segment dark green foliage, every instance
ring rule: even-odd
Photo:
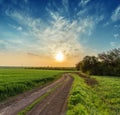
[[[79,70],[79,69],[86,73],[90,74],[99,75],[105,75],[116,76],[120,76],[120,48],[116,49],[114,49],[109,51],[105,53],[98,54],[98,57],[92,56],[88,56],[84,57],[82,61],[77,64],[76,65],[77,70]]]

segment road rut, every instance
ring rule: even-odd
[[[49,91],[57,85],[63,82],[67,79],[66,75],[63,75],[62,77],[53,83],[41,89],[34,92],[29,95],[28,95],[25,97],[24,97],[21,99],[13,102],[9,105],[1,109],[0,110],[0,115],[15,115],[20,111],[22,110],[33,102],[37,99],[44,94]],[[33,115],[35,115],[34,113]]]
[[[71,78],[68,74],[65,75],[66,79],[66,80],[61,87],[57,88],[57,90],[52,93],[40,103],[33,108],[27,115],[65,115],[67,102],[68,95],[72,85],[73,80],[72,76]]]

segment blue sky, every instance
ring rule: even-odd
[[[64,55],[66,59],[66,66],[72,66],[86,55],[95,55],[101,52],[120,47],[120,0],[0,0],[0,61],[1,59],[0,65],[30,65],[39,66],[45,66],[49,65],[52,66],[56,66],[53,60],[57,52],[61,51]],[[45,61],[49,58],[50,61]],[[59,65],[57,66],[63,66],[63,64]],[[15,60],[18,58],[20,61]],[[34,60],[40,60],[38,61],[32,61]],[[13,59],[16,61],[11,61]],[[69,58],[69,63],[68,61]]]

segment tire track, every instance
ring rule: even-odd
[[[47,92],[51,90],[50,89],[55,87],[57,85],[65,81],[67,78],[64,74],[62,77],[53,83],[39,90],[34,92],[29,95],[28,95],[25,97],[24,97],[21,99],[20,100],[11,102],[11,104],[5,107],[0,110],[0,115],[15,115],[20,111],[22,110],[33,102],[41,96]]]
[[[40,103],[33,108],[27,115],[65,115],[66,109],[66,101],[68,97],[69,92],[71,88],[73,80],[72,76],[71,78],[68,74],[65,75],[66,79],[66,80],[61,87],[57,88],[57,90],[52,93],[47,97]]]

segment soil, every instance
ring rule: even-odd
[[[73,78],[68,75],[69,74],[64,74],[61,78],[50,84],[44,87],[27,93],[27,92],[16,97],[5,103],[0,104],[0,115],[15,115],[33,102],[41,96],[53,88],[57,86],[57,85],[62,83],[62,85],[57,88],[57,89],[44,99],[29,112],[28,115],[64,115],[66,110],[66,104],[69,92],[72,84]]]
[[[33,108],[27,115],[65,115],[66,111],[67,100],[69,92],[71,88],[73,80],[74,79],[67,74],[66,77],[67,79],[66,80],[61,87],[60,87],[55,91],[52,93],[47,97],[40,103]]]

